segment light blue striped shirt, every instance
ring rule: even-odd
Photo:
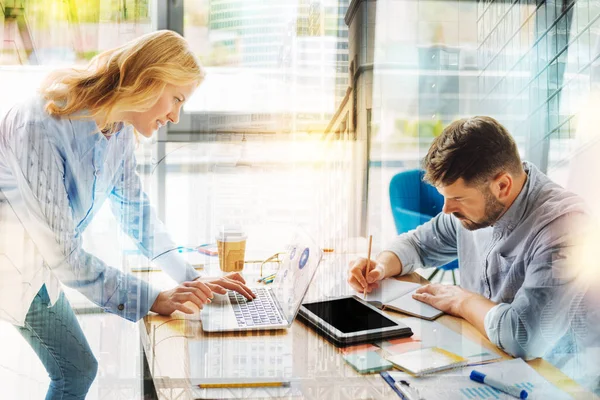
[[[108,197],[113,213],[123,229],[133,240],[143,254],[151,258],[175,247],[163,225],[157,218],[142,187],[136,168],[134,149],[136,144],[132,126],[123,126],[108,139],[100,133],[93,119],[52,118],[43,110],[44,102],[39,96],[12,107],[0,121],[0,188],[18,218],[42,255],[44,265],[30,265],[26,262],[16,266],[20,271],[21,281],[13,284],[26,287],[12,301],[27,302],[19,310],[10,312],[7,319],[18,323],[23,320],[32,298],[44,282],[48,286],[51,299],[57,297],[56,279],[78,290],[105,310],[133,321],[145,316],[160,292],[144,281],[107,265],[100,259],[82,249],[82,233]],[[155,260],[177,283],[198,278],[198,273],[175,252],[169,252]],[[1,304],[12,299],[0,298]]]
[[[473,231],[466,230],[453,215],[441,213],[415,230],[399,236],[385,248],[398,256],[403,266],[402,274],[408,274],[420,267],[438,267],[458,257],[459,263],[461,288],[480,294],[498,304],[487,313],[484,323],[489,340],[513,356],[532,358],[544,356],[571,328],[572,309],[581,301],[585,284],[577,280],[578,268],[575,262],[577,235],[583,231],[589,218],[582,200],[553,182],[533,165],[525,161],[524,166],[528,179],[513,204],[493,226]]]

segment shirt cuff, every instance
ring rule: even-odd
[[[147,315],[159,294],[160,290],[150,285],[145,281],[136,278],[132,276],[127,276],[126,282],[121,282],[120,287],[102,308],[106,311],[118,315],[130,321],[135,322]]]
[[[484,324],[485,330],[489,340],[495,345],[501,349],[503,348],[500,342],[500,321],[502,316],[506,310],[510,308],[510,305],[505,303],[500,303],[491,308],[487,313],[484,319]]]
[[[385,246],[383,251],[388,251],[394,253],[399,259],[402,265],[402,271],[400,275],[406,275],[412,273],[416,269],[422,267],[421,259],[416,249],[411,245],[401,238],[403,237],[401,236],[395,240],[389,243]]]

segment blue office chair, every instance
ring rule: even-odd
[[[398,173],[392,179],[389,186],[390,202],[395,224],[398,234],[407,232],[428,221],[442,211],[444,202],[443,198],[435,188],[423,181],[424,171],[416,169]],[[427,279],[431,281],[437,274],[442,270],[441,281],[447,271],[451,271],[453,282],[456,285],[455,271],[458,267],[458,260],[456,260],[437,268]]]

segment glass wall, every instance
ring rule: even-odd
[[[486,111],[483,107],[477,49],[477,3],[468,1],[391,0],[376,2],[376,8],[367,12],[377,15],[372,34],[372,49],[373,65],[372,78],[367,75],[365,79],[372,80],[372,99],[371,122],[372,126],[368,198],[369,229],[385,242],[396,233],[389,200],[389,184],[395,174],[404,170],[418,168],[432,141],[448,123],[461,117],[482,114],[488,114],[503,119],[495,112]],[[520,144],[525,140],[517,138]]]
[[[482,72],[480,80],[482,93],[489,99],[496,95],[502,95],[507,100],[495,108],[509,117],[507,123],[516,135],[527,138],[527,154],[529,159],[562,183],[567,184],[567,170],[577,136],[577,116],[598,84],[597,60],[600,55],[599,40],[600,30],[600,2],[585,0],[581,1],[555,0],[535,3],[481,2],[478,8],[479,67]]]
[[[168,129],[164,137],[166,144],[159,140],[155,159],[162,161],[152,178],[154,187],[168,189],[155,191],[155,198],[170,229],[191,240],[203,243],[214,237],[217,227],[225,223],[248,225],[273,222],[305,225],[320,239],[325,247],[342,246],[344,241],[356,228],[350,225],[353,202],[344,200],[358,184],[352,181],[350,165],[358,161],[353,155],[354,142],[331,139],[323,134],[346,92],[348,85],[348,28],[344,20],[349,0],[295,1],[234,1],[224,0],[202,1],[184,1],[183,34],[207,69],[206,79],[185,106],[181,123]],[[184,207],[179,193],[191,190],[195,193]],[[192,233],[188,214],[194,216]]]
[[[187,106],[186,111],[198,113],[222,113],[219,120],[211,120],[207,130],[216,131],[233,128],[265,133],[310,132],[318,133],[323,131],[344,95],[348,84],[348,42],[347,27],[343,19],[349,0],[287,1],[188,0],[184,2],[185,14],[183,32],[200,59],[208,68],[207,80],[198,94]]]
[[[430,144],[448,122],[461,117],[476,115],[490,115],[505,125],[517,141],[522,157],[534,163],[560,184],[569,188],[586,184],[577,182],[581,172],[574,173],[573,156],[596,141],[595,116],[592,110],[597,104],[598,58],[600,54],[600,2],[591,0],[575,1],[485,1],[479,2],[390,0],[377,2],[377,20],[374,37],[373,131],[370,158],[372,168],[369,192],[372,230],[382,229],[382,236],[387,237],[395,232],[388,201],[388,188],[391,177],[402,169],[418,167]]]

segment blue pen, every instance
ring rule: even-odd
[[[526,399],[528,396],[528,392],[515,386],[508,385],[503,383],[480,372],[473,370],[470,375],[470,379],[477,382],[485,384],[491,387],[508,394],[514,397],[521,399]]]
[[[386,381],[386,382],[394,391],[400,398],[404,400],[408,400],[405,396],[398,388],[395,381],[391,375],[390,376],[388,372],[382,371],[384,372],[380,372],[381,377]]]

